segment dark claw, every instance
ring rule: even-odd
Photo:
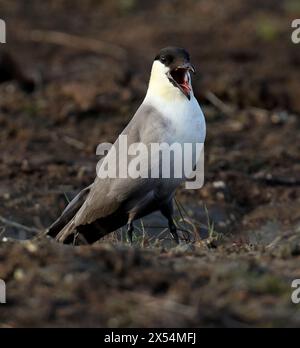
[[[132,244],[133,242],[133,231],[134,229],[132,223],[129,223],[127,227],[127,238],[129,243]]]
[[[177,245],[178,243],[179,245],[179,238],[177,232],[176,233],[172,233],[172,235]]]
[[[169,228],[172,236],[176,243],[179,244],[179,239],[176,226],[175,225],[173,221],[169,223]]]

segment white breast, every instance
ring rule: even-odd
[[[186,101],[177,103],[172,107],[170,109],[172,110],[166,110],[165,116],[171,119],[174,126],[176,130],[176,134],[174,134],[174,141],[182,143],[204,143],[206,132],[206,128],[205,119],[202,111],[197,101],[193,95],[190,101],[186,99]]]
[[[175,132],[171,134],[172,139],[166,139],[164,140],[173,143],[177,142],[182,144],[185,143],[204,143],[206,132],[206,127],[204,115],[195,97],[191,94],[191,100],[188,100],[184,95],[169,101],[155,97],[151,97],[144,101],[149,103],[157,109],[161,114],[172,122],[173,129],[175,129]]]

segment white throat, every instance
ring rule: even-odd
[[[174,101],[178,102],[180,101],[185,102],[189,102],[188,98],[184,95],[180,89],[172,84],[168,78],[167,73],[170,69],[160,62],[157,60],[153,62],[150,79],[147,93],[145,98],[155,99],[159,99],[163,102],[164,101],[169,102]],[[193,92],[191,84],[191,78],[189,72],[188,74],[191,90],[191,100],[193,97]]]
[[[168,119],[172,122],[174,129],[173,140],[175,141],[192,143],[197,142],[201,143],[204,142],[205,136],[205,118],[191,88],[190,100],[183,94],[181,90],[173,85],[169,80],[166,74],[169,69],[156,60],[153,65],[148,90],[145,99],[143,103],[148,104],[156,108],[162,116]]]

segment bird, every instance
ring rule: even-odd
[[[135,221],[156,211],[160,212],[167,220],[170,233],[174,241],[178,244],[179,239],[174,219],[174,209],[173,204],[175,192],[178,187],[187,178],[149,178],[139,177],[135,178],[125,177],[101,178],[98,175],[92,184],[81,191],[67,206],[59,218],[48,229],[46,233],[60,243],[77,245],[80,241],[85,243],[92,244],[108,234],[122,227],[127,226],[127,240],[132,244]],[[195,73],[195,69],[191,62],[189,53],[183,48],[177,47],[167,47],[160,50],[153,62],[148,87],[145,98],[131,120],[117,139],[114,145],[118,143],[121,135],[127,136],[128,145],[138,143],[146,144],[161,143],[171,144],[175,143],[204,143],[206,134],[206,127],[205,118],[200,106],[194,95],[191,80],[192,73]],[[110,149],[105,157],[109,163],[112,159]],[[162,166],[161,160],[157,160],[155,165]]]

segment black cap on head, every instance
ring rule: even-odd
[[[163,48],[155,58],[155,60],[158,60],[163,64],[170,67],[179,63],[184,62],[190,62],[190,56],[188,52],[185,49],[177,47],[165,47],[167,48]]]
[[[162,64],[167,67],[166,75],[170,82],[174,87],[179,88],[184,95],[190,100],[191,96],[191,89],[189,73],[190,71],[195,73],[195,69],[190,61],[190,55],[185,49],[176,47],[168,47],[163,49],[162,49],[156,57],[154,62],[158,61]]]

